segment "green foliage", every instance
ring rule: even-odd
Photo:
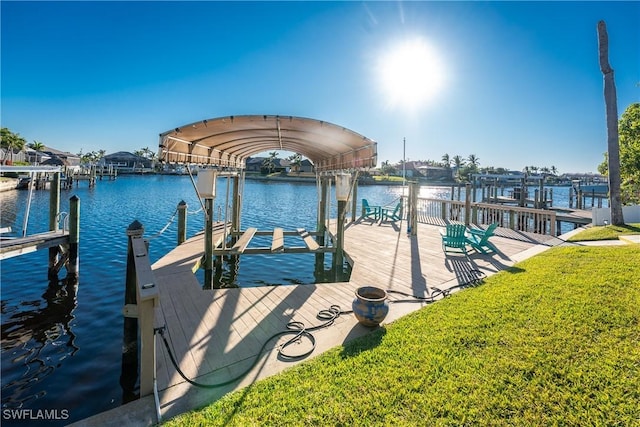
[[[45,149],[45,145],[41,142],[35,140],[31,143],[28,143],[27,146],[32,149],[36,151],[41,151]]]
[[[105,155],[105,150],[93,151],[86,153],[82,153],[82,150],[77,154],[80,159],[81,163],[86,164],[96,163],[98,161]]]
[[[13,133],[7,127],[2,127],[0,130],[0,147],[6,150],[4,158],[0,160],[4,161],[8,158],[13,162],[13,152],[23,150],[27,141],[17,133]]]
[[[396,172],[396,168],[390,164],[388,160],[381,163],[381,173],[385,174],[386,175],[394,175]]]
[[[634,103],[629,106],[622,115],[618,123],[620,154],[621,197],[624,204],[636,204],[640,203],[640,103]],[[608,174],[608,153],[604,153],[604,160],[598,167],[598,171],[603,174]]]
[[[217,425],[482,425],[505,426],[556,425],[636,425],[640,419],[640,390],[637,383],[640,373],[640,287],[631,285],[629,277],[640,277],[640,250],[631,245],[622,247],[568,247],[554,248],[487,279],[484,285],[463,291],[295,367],[226,396],[202,410],[188,413],[168,422],[168,426]]]

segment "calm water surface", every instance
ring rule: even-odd
[[[40,251],[3,261],[0,266],[2,333],[2,425],[64,425],[123,404],[123,393],[120,383],[124,289],[127,245],[126,230],[132,221],[139,220],[145,227],[145,237],[149,238],[152,263],[176,245],[177,220],[173,221],[163,234],[157,235],[168,223],[181,199],[188,203],[188,237],[203,229],[203,216],[189,176],[122,176],[114,181],[98,181],[95,188],[89,189],[85,181],[75,188],[61,191],[61,211],[68,210],[68,198],[76,194],[81,200],[80,251],[80,276],[78,285],[68,285],[63,282],[49,283],[47,279],[47,251]],[[274,183],[247,180],[245,184],[242,223],[243,228],[256,225],[261,231],[281,227],[287,230],[303,227],[313,231],[316,227],[317,189],[315,184],[278,182]],[[288,255],[242,256],[236,282],[241,286],[252,286],[314,282],[314,256],[309,254],[292,256]],[[0,192],[1,226],[10,226],[17,234],[21,233],[28,191]],[[49,192],[35,191],[28,226],[28,234],[47,231]],[[401,187],[361,186],[358,192],[358,198],[367,198],[374,204],[392,204],[401,195]],[[45,410],[59,419],[39,422],[9,420],[8,410],[29,409],[34,416],[38,410]],[[218,185],[215,216],[224,219],[226,180],[220,179]],[[421,197],[450,198],[450,188],[421,187]],[[554,188],[555,205],[568,207],[568,188]],[[335,206],[331,207],[331,217],[335,217]]]

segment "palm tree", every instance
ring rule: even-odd
[[[558,171],[556,167],[556,166],[551,165],[550,170],[553,175],[557,175]]]
[[[457,180],[460,180],[460,173],[462,168],[465,164],[465,160],[459,155],[455,155],[452,160],[453,164],[456,169],[456,176]]]
[[[448,168],[449,168],[451,163],[451,159],[448,153],[446,153],[442,156],[442,160],[443,162],[445,167]]]
[[[13,162],[13,156],[14,150],[18,151],[23,150],[26,143],[26,140],[17,133],[12,133],[8,128],[4,127],[0,129],[0,147],[5,148],[5,154],[2,162],[6,161],[7,155],[10,155],[10,161]]]
[[[268,170],[271,174],[275,166],[275,161],[277,158],[278,153],[275,151],[273,152],[269,152],[269,157],[265,158],[262,164],[263,168],[269,169]]]
[[[27,144],[29,148],[30,148],[36,151],[42,151],[45,147],[46,146],[42,143],[38,141],[35,140],[31,143]]]
[[[297,153],[294,154],[287,158],[291,163],[292,169],[299,173],[302,160],[302,158],[301,154]]]
[[[616,89],[614,79],[614,73],[609,63],[608,56],[608,36],[605,21],[599,21],[597,25],[599,56],[600,69],[603,75],[604,84],[605,111],[607,131],[608,154],[609,189],[611,213],[611,225],[624,225],[624,221],[622,209],[621,187],[620,152],[618,128],[617,100]]]
[[[477,168],[479,165],[479,158],[474,154],[470,154],[467,159],[468,161],[468,165],[472,167],[473,168]]]

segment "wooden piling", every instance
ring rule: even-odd
[[[53,178],[50,188],[49,219],[49,231],[58,231],[58,224],[60,209],[60,172],[55,172]],[[48,249],[48,279],[55,282],[58,278],[58,270],[56,266],[57,264],[59,252],[60,251],[58,246],[53,246]]]
[[[326,217],[329,194],[329,179],[326,177],[319,176],[320,184],[320,191],[317,216],[316,241],[320,247],[325,245],[326,225]],[[323,252],[315,253],[315,271],[317,276],[324,272],[324,264],[325,256]]]
[[[470,192],[471,185],[470,183],[466,183],[465,205],[465,224],[467,227],[470,225],[471,207],[471,190]]]
[[[124,305],[123,311],[124,317],[121,373],[120,380],[120,384],[124,392],[124,399],[127,399],[127,395],[133,395],[138,376],[138,321],[137,298],[135,262],[135,257],[132,245],[132,240],[135,236],[141,238],[144,233],[144,226],[136,220],[129,225],[126,232],[128,241],[126,271]]]
[[[240,182],[240,177],[236,174],[233,178],[233,185],[232,208],[232,232],[239,232],[241,228],[241,205]],[[229,177],[226,179],[230,179]]]
[[[358,197],[357,199],[358,182],[356,178],[353,185],[352,201],[351,216],[351,222],[355,222],[356,220],[358,209]]]
[[[79,274],[79,245],[80,223],[80,200],[77,195],[73,195],[70,199],[69,226],[69,258],[67,264],[67,280],[73,280],[77,281]]]
[[[183,200],[179,202],[177,207],[178,215],[178,225],[177,246],[181,245],[186,240],[187,230],[187,203]]]
[[[337,219],[336,230],[337,228],[336,239],[336,246],[333,258],[333,267],[337,278],[341,277],[343,269],[344,261],[344,222],[346,210],[346,201],[342,201],[338,200],[337,204],[338,206]]]
[[[211,272],[213,269],[213,220],[214,198],[206,198],[205,201],[205,246],[204,261],[203,266],[205,270]],[[210,283],[205,283],[205,286],[210,286]]]
[[[407,203],[408,208],[407,223],[407,234],[411,236],[416,236],[418,228],[417,213],[417,205],[419,190],[419,183],[414,181],[409,183],[409,199]]]

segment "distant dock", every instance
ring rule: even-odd
[[[48,280],[57,280],[59,272],[64,265],[67,271],[67,278],[74,281],[78,276],[78,250],[80,226],[80,199],[75,195],[70,198],[68,214],[60,211],[61,171],[59,167],[0,166],[0,173],[29,173],[32,181],[35,175],[47,176],[46,181],[50,183],[49,221],[49,231],[29,235],[27,231],[32,197],[32,193],[35,187],[35,183],[31,182],[29,186],[29,194],[25,208],[26,210],[22,226],[22,234],[18,236],[9,236],[10,229],[4,229],[0,241],[0,260],[6,259],[43,249],[48,249],[49,253],[48,262]]]

